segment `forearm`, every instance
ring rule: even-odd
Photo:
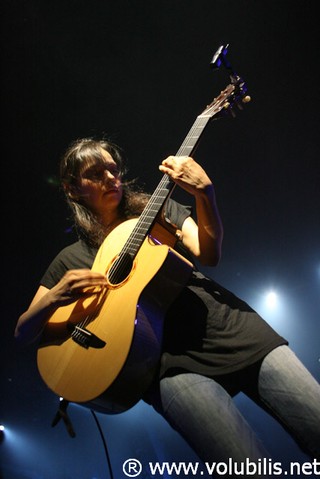
[[[103,288],[107,286],[107,280],[103,274],[86,269],[68,270],[58,283],[51,290],[41,285],[35,295],[28,309],[19,317],[15,331],[15,337],[18,343],[22,345],[26,345],[36,340],[40,335],[51,316],[58,307],[69,304],[86,295],[99,294]]]
[[[215,197],[214,187],[211,180],[203,168],[190,157],[168,157],[159,167],[161,171],[167,174],[180,186],[186,191],[194,196],[196,203],[197,225],[190,219],[185,220],[182,230],[183,234],[183,241],[185,245],[189,250],[203,265],[214,266],[218,263],[221,255],[221,250],[223,235],[223,228]]]
[[[33,304],[19,317],[14,334],[16,342],[20,346],[26,346],[36,341],[41,334],[48,320],[56,309],[56,305],[51,300],[51,295],[48,293],[37,302]]]
[[[196,203],[196,209],[198,228],[199,254],[199,260],[204,264],[213,266],[218,263],[221,255],[221,251],[223,236],[223,227],[216,201],[214,188],[212,184],[209,184],[195,195]]]

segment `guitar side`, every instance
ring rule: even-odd
[[[59,308],[52,316],[46,326],[37,359],[39,372],[47,386],[57,394],[70,401],[80,403],[104,412],[120,412],[133,406],[141,397],[151,383],[158,366],[161,351],[162,329],[165,312],[185,284],[191,273],[192,265],[168,246],[156,244],[149,235],[144,241],[134,260],[132,270],[126,279],[117,285],[111,285],[108,289],[67,306]],[[129,220],[118,226],[106,239],[98,251],[92,269],[106,275],[110,266],[119,253],[138,220]],[[74,327],[85,319],[88,322],[85,329],[97,339],[85,347],[74,340],[70,334],[70,325]]]

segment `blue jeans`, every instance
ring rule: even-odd
[[[320,385],[287,346],[280,346],[270,352],[256,368],[248,368],[249,381],[241,380],[243,387],[234,381],[237,375],[231,375],[232,380],[225,383],[223,387],[214,380],[194,373],[184,373],[171,377],[163,378],[160,382],[160,389],[157,401],[153,401],[153,405],[171,425],[174,429],[178,431],[203,461],[212,461],[228,463],[229,458],[242,464],[247,458],[255,463],[270,456],[234,403],[232,396],[241,389],[268,412],[275,416],[310,457],[320,459]]]

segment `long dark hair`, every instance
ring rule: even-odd
[[[101,152],[102,148],[111,155],[117,166],[122,181],[123,191],[122,199],[119,205],[119,215],[124,220],[139,216],[143,210],[150,196],[145,193],[136,185],[136,181],[125,182],[123,178],[127,171],[122,150],[112,142],[105,139],[82,138],[75,141],[69,146],[62,158],[60,164],[60,177],[67,201],[73,215],[74,226],[79,237],[85,241],[89,246],[98,248],[102,243],[109,231],[102,225],[92,211],[87,208],[76,195],[70,192],[77,190],[77,184],[84,170],[91,166],[105,161]]]

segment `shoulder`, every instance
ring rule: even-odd
[[[52,261],[43,276],[40,283],[50,289],[61,279],[68,270],[72,269],[91,268],[95,258],[97,250],[88,246],[84,241],[80,240],[67,246],[60,251]]]
[[[187,217],[191,216],[192,212],[192,206],[183,205],[174,200],[170,198],[166,201],[165,208],[165,216],[167,220],[171,223],[175,224],[179,229],[182,229],[182,226]]]
[[[82,266],[82,264],[88,262],[93,262],[95,256],[97,252],[97,249],[90,247],[82,240],[79,240],[67,246],[60,251],[57,255],[55,259],[62,261],[65,261],[69,263],[76,263],[80,262]]]

